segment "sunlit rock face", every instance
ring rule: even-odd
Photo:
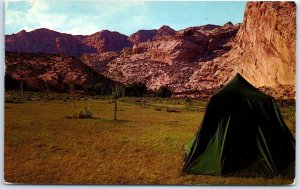
[[[124,83],[141,82],[145,82],[148,87],[154,90],[163,85],[169,86],[175,93],[182,94],[198,93],[195,95],[209,95],[207,89],[211,92],[206,83],[200,82],[201,88],[197,85],[190,84],[191,77],[199,70],[216,58],[226,53],[230,50],[237,32],[241,24],[234,25],[228,22],[224,26],[208,25],[188,28],[178,31],[176,31],[166,26],[161,27],[155,36],[144,42],[135,43],[133,47],[124,49],[118,57],[108,63],[106,70],[101,73],[112,79]],[[97,65],[102,65],[106,61],[98,59]],[[201,78],[204,79],[205,75],[212,72],[208,72]]]
[[[239,66],[239,70],[244,73],[244,76],[258,86],[265,86],[276,87],[276,85],[295,85],[296,58],[295,60],[296,52],[296,7],[295,3],[285,2],[255,2],[251,3],[248,3],[246,9],[244,17],[244,21],[237,36],[236,48],[240,50],[242,60]]]
[[[47,29],[41,28],[43,29],[39,29],[29,32],[27,32],[24,30],[16,34],[8,35],[5,36],[5,50],[9,52],[19,52],[34,53],[57,54],[61,54],[78,57],[85,53],[93,53],[97,51],[94,48],[81,43],[75,36],[68,34],[61,33]]]
[[[238,72],[256,87],[277,98],[295,98],[296,48],[296,5],[292,2],[249,2],[246,6],[243,23],[234,25],[230,22],[220,26],[208,24],[209,25],[191,27],[177,31],[167,26],[163,26],[158,29],[148,30],[140,30],[128,36],[115,32],[104,30],[88,36],[64,34],[45,29],[41,29],[30,32],[22,31],[13,35],[7,35],[5,39],[7,51],[72,55],[79,58],[82,62],[95,71],[115,81],[125,83],[141,82],[146,83],[147,87],[154,90],[165,84],[178,96],[200,96],[209,97],[215,93]]]
[[[42,28],[27,33],[24,29],[20,33],[5,36],[5,50],[9,52],[20,52],[33,53],[56,54],[61,54],[70,56],[79,57],[85,54],[106,52],[119,51],[126,47],[131,47],[132,43],[128,40],[128,36],[119,33],[106,30],[101,31],[94,34],[85,36],[81,35],[74,35],[62,33]]]
[[[202,68],[196,71],[190,79],[190,81],[187,85],[200,89],[214,87],[218,88],[222,86],[238,72],[246,78],[249,82],[263,91],[277,98],[295,98],[295,92],[296,62],[295,58],[296,40],[296,7],[295,3],[285,2],[248,2],[246,8],[243,23],[240,28],[233,45],[230,51],[214,59],[213,61],[203,64]]]

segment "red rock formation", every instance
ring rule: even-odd
[[[149,40],[152,40],[153,37],[157,35],[157,30],[140,30],[136,32],[129,36],[128,40],[135,44],[138,43],[145,42]]]
[[[24,30],[16,34],[8,35],[5,36],[5,50],[11,52],[22,52],[35,53],[58,54],[62,54],[79,57],[84,53],[92,53],[97,51],[93,48],[83,44],[77,39],[73,35],[61,33],[46,29],[38,29],[30,32],[27,32]]]
[[[202,68],[194,73],[188,85],[193,88],[208,88],[212,86],[218,87],[225,83],[234,75],[238,72],[242,75],[255,86],[260,88],[269,94],[278,98],[294,98],[295,94],[296,62],[295,58],[296,40],[296,6],[294,2],[248,2],[246,8],[243,23],[238,33],[235,41],[232,50],[222,56],[218,57],[211,62],[204,63]]]
[[[100,32],[98,32],[89,36],[86,36],[82,41],[82,43],[86,45],[94,48],[97,49],[97,52],[102,52],[115,51],[119,51],[126,47],[131,47],[132,45],[132,43],[128,40],[128,36],[121,34],[117,32],[112,32],[108,30],[104,30]]]
[[[174,30],[166,26],[161,27],[158,33],[151,41],[140,43],[135,44],[133,48],[133,54],[146,54],[150,56],[151,61],[157,61],[166,63],[170,64],[177,63],[181,63],[194,62],[198,59],[208,59],[213,58],[222,54],[228,51],[233,43],[230,43],[233,39],[238,30],[239,25],[235,26],[231,25],[232,26],[227,25],[223,27],[214,27],[213,30],[211,26],[208,30],[204,30],[205,27],[196,27],[188,28],[184,30],[180,31],[176,34]]]
[[[270,87],[278,85],[295,85],[296,74],[296,6],[294,2],[254,2],[252,3],[248,3],[245,13],[243,24],[237,38],[236,48],[240,50],[242,61],[238,66],[243,75],[258,86],[270,86]]]
[[[8,35],[5,36],[5,50],[9,52],[19,52],[36,53],[57,54],[61,54],[79,57],[85,53],[107,52],[110,51],[119,51],[126,47],[131,47],[132,43],[127,40],[127,36],[117,32],[113,32],[106,30],[87,36],[79,35],[73,36],[73,35],[61,33],[47,29],[38,29],[30,32],[27,32],[24,30],[16,34]]]
[[[122,51],[120,56],[107,64],[107,70],[102,73],[114,80],[124,83],[139,82],[145,82],[148,87],[152,89],[156,89],[163,85],[168,85],[175,93],[188,93],[197,92],[198,88],[197,87],[193,88],[188,86],[190,79],[194,72],[201,69],[202,64],[196,63],[200,61],[213,59],[223,53],[228,52],[235,36],[240,26],[231,26],[227,24],[226,26],[210,27],[206,30],[202,27],[195,27],[180,31],[174,35],[157,36],[150,41],[135,44],[132,49],[132,51]],[[208,47],[213,43],[212,42],[219,44],[214,47]],[[207,93],[207,89],[203,93]]]
[[[154,40],[160,37],[169,36],[175,35],[176,33],[177,32],[168,26],[164,25],[157,30],[140,30],[132,34],[128,39],[130,41],[135,44],[136,44],[149,41]]]
[[[181,95],[195,93],[201,96],[210,96],[215,92],[238,72],[254,85],[271,95],[280,98],[295,98],[295,65],[296,21],[295,3],[289,2],[249,2],[246,7],[243,24],[234,25],[229,22],[222,26],[210,25],[191,27],[176,32],[167,26],[163,26],[158,30],[140,30],[128,38],[116,32],[103,31],[89,36],[74,36],[77,45],[78,41],[86,47],[95,49],[102,53],[88,53],[82,56],[81,60],[88,66],[114,80],[122,83],[145,82],[149,88],[154,89],[162,85],[167,85],[175,92]],[[51,32],[47,35],[56,37],[37,36],[34,40],[27,37],[30,32],[23,31],[17,34],[5,37],[7,49],[17,49],[26,50],[39,49],[34,44],[38,44],[40,39],[42,47],[53,52],[53,45],[58,53],[66,50],[65,42]],[[118,51],[116,52],[104,52],[106,51]],[[73,44],[71,38],[69,43]]]
[[[94,70],[100,73],[102,73],[106,71],[107,69],[107,64],[112,61],[119,57],[120,56],[120,52],[106,52],[102,53],[86,54],[80,57],[80,60],[90,67]]]
[[[176,31],[168,26],[164,25],[158,29],[156,37],[167,36],[175,35],[176,33]]]
[[[80,85],[95,83],[100,81],[103,82],[112,83],[112,81],[104,77],[92,70],[87,66],[80,61],[75,58],[62,55],[33,54],[27,53],[6,53],[5,59],[6,71],[6,75],[18,81],[24,80],[28,86],[36,90],[44,90],[46,86],[42,83],[45,82],[54,89],[59,90],[64,90],[69,83],[74,83]]]

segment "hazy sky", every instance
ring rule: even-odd
[[[230,20],[234,24],[242,22],[246,2],[230,2],[180,1],[131,1],[111,1],[63,0],[50,0],[46,1],[40,0],[12,1],[8,0],[5,5],[5,34],[16,33],[23,29],[30,31],[39,28],[47,28],[61,32],[75,34],[91,34],[101,30],[106,29],[119,32],[124,34],[129,35],[141,29],[156,29],[163,25],[167,25],[177,30],[192,26],[197,26],[207,24],[211,24],[222,25]]]

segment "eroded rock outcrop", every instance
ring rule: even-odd
[[[56,91],[61,91],[68,90],[68,85],[72,83],[80,86],[93,84],[99,82],[109,83],[113,83],[111,80],[103,76],[96,72],[80,61],[73,57],[62,55],[34,54],[30,53],[6,53],[5,59],[6,69],[6,77],[12,78],[16,81],[23,81],[34,90],[44,91],[47,83],[48,87]],[[11,82],[6,85],[11,85]],[[8,81],[13,81],[11,79]]]
[[[106,30],[101,31],[91,35],[74,35],[62,33],[42,28],[27,33],[24,29],[20,33],[5,36],[5,50],[8,52],[17,52],[34,53],[55,54],[59,54],[71,56],[78,57],[82,56],[84,54],[99,53],[106,52],[119,51],[126,47],[131,47],[132,43],[128,40],[128,36],[121,34],[117,32],[113,32]]]
[[[63,35],[57,32],[45,30],[28,32],[22,31],[17,34],[6,36],[6,50],[21,52],[25,51],[74,55],[79,56],[82,62],[94,70],[120,83],[144,82],[151,89],[156,89],[163,85],[169,86],[177,96],[203,96],[208,97],[212,95],[238,72],[256,87],[277,98],[295,98],[295,92],[296,62],[295,58],[296,28],[296,5],[292,2],[249,2],[246,6],[243,23],[234,25],[230,21],[222,26],[212,25],[196,26],[177,31],[165,25],[156,30],[141,30],[128,37],[118,33],[104,30],[89,36],[78,35],[73,37],[67,34]]]
[[[94,53],[97,51],[93,48],[81,43],[79,40],[72,35],[68,34],[61,33],[47,29],[41,28],[43,29],[39,29],[29,32],[23,30],[16,34],[8,35],[5,36],[5,50],[9,52],[19,52],[34,53],[57,54],[61,54],[78,57],[85,53]]]
[[[209,88],[212,86],[219,88],[238,72],[246,78],[250,83],[277,98],[295,98],[295,92],[296,62],[295,58],[296,28],[296,5],[292,2],[249,2],[246,7],[243,24],[242,24],[232,48],[229,52],[215,59],[211,62],[204,63],[201,69],[196,71],[191,78],[187,85],[193,88]]]
[[[128,40],[135,44],[148,41],[148,40],[152,40],[157,34],[157,30],[140,30],[136,32],[129,36]]]
[[[132,45],[132,43],[128,40],[128,36],[121,34],[117,32],[113,32],[108,30],[104,30],[88,36],[87,36],[83,38],[82,43],[88,46],[92,47],[96,49],[98,53],[113,51],[119,51],[126,47],[131,47]]]
[[[276,85],[295,85],[296,57],[296,5],[292,2],[256,2],[254,3],[248,3],[245,13],[243,24],[239,33],[238,33],[236,45],[237,51],[240,50],[242,60],[238,67],[245,77],[254,83],[258,86],[265,86],[276,87]]]
[[[168,32],[161,36],[157,35],[146,42],[136,43],[130,52],[130,48],[122,51],[119,57],[107,64],[107,69],[103,74],[112,79],[122,83],[145,82],[150,89],[156,89],[163,85],[168,85],[174,92],[179,94],[188,93],[195,93],[207,95],[207,91],[198,92],[203,89],[201,89],[193,85],[187,85],[190,81],[194,73],[202,68],[204,63],[212,60],[230,50],[233,41],[240,26],[239,24],[233,25],[227,24],[223,26],[208,25],[208,26],[193,27],[182,30],[175,33],[167,27],[162,27],[161,29]]]

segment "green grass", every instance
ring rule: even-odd
[[[235,185],[267,185],[290,184],[294,180],[283,178],[255,178],[223,177],[196,175],[179,175],[183,164],[183,152],[182,145],[191,139],[199,127],[200,122],[204,115],[206,103],[196,100],[189,102],[179,99],[156,99],[146,98],[146,102],[140,101],[134,98],[119,99],[118,108],[118,121],[113,121],[113,104],[110,97],[89,97],[75,102],[75,109],[72,101],[63,99],[47,101],[41,100],[25,101],[21,104],[15,103],[5,103],[5,141],[4,174],[6,182],[19,183],[93,184],[197,184],[201,185],[206,184],[222,185],[226,184]],[[93,113],[94,119],[66,119],[66,115],[72,115],[86,107]],[[283,111],[288,125],[293,132],[295,131],[294,118],[289,115],[295,113],[294,107],[284,107]],[[166,112],[168,107],[177,108],[180,112]]]

